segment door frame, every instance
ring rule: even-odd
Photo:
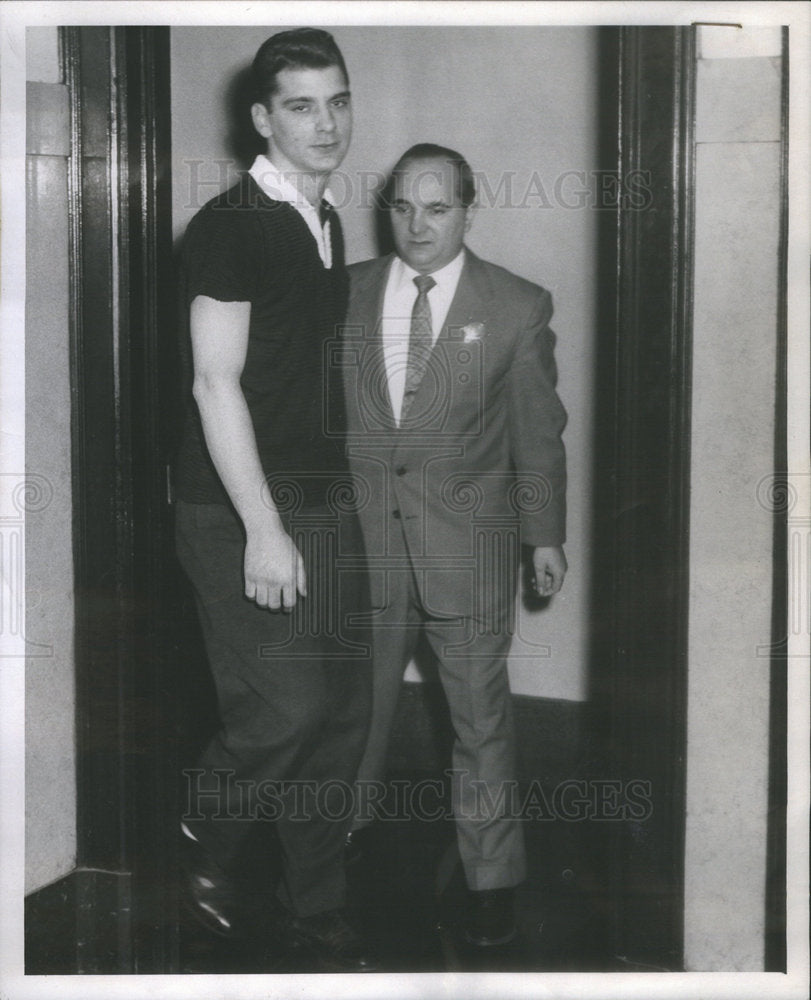
[[[693,239],[693,132],[695,97],[695,29],[691,27],[625,27],[603,31],[604,100],[615,113],[604,112],[603,157],[615,157],[620,201],[600,233],[600,313],[613,316],[598,340],[597,438],[594,481],[600,498],[595,507],[594,639],[589,695],[599,717],[608,773],[614,780],[644,782],[650,810],[644,818],[611,823],[605,842],[613,953],[622,968],[683,970],[684,850],[686,803],[687,673],[687,617],[689,598],[689,527]]]
[[[154,882],[172,884],[166,829],[172,793],[165,777],[173,743],[167,739],[165,685],[172,659],[171,519],[166,482],[170,432],[167,416],[174,355],[171,220],[171,151],[169,27],[63,27],[59,29],[63,68],[70,95],[71,145],[69,168],[72,436],[74,539],[77,779],[77,870],[106,874],[82,881],[86,902],[76,920],[78,971],[133,971],[162,965],[162,956],[144,954],[163,945],[139,934],[137,884],[147,866]],[[110,946],[109,915],[112,905],[118,916],[117,946]]]

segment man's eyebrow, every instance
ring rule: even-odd
[[[315,103],[316,99],[309,96],[300,96],[298,97],[291,97],[286,99],[282,102],[284,106],[303,103]],[[331,101],[344,98],[349,98],[351,95],[349,89],[335,94],[327,99]]]
[[[445,208],[449,209],[453,207],[453,205],[440,199],[429,203],[424,206],[426,208]],[[409,205],[413,204],[406,198],[399,198],[395,197],[389,201],[390,205]]]

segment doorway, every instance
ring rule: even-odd
[[[173,912],[174,830],[181,761],[214,720],[191,609],[172,551],[172,516],[167,474],[174,443],[175,318],[171,189],[170,29],[166,28],[64,28],[62,45],[72,100],[71,206],[73,219],[72,374],[75,397],[73,439],[76,546],[79,869],[109,873],[83,882],[80,971],[167,972],[177,969],[176,921],[156,926],[154,914]],[[687,550],[690,440],[691,171],[695,52],[691,28],[625,28],[600,31],[600,164],[615,175],[616,191],[599,218],[599,380],[595,426],[593,530],[600,558],[595,561],[590,638],[589,717],[599,741],[596,779],[640,780],[650,787],[654,810],[643,824],[633,817],[604,826],[588,843],[592,867],[606,880],[607,951],[633,968],[681,969],[683,961]],[[633,197],[646,177],[655,210],[643,211]],[[112,943],[102,914],[112,906],[120,918]]]

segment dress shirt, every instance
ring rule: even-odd
[[[405,384],[412,310],[419,292],[413,280],[419,273],[396,256],[389,271],[383,303],[382,334],[389,395],[395,420],[399,427]],[[460,278],[464,263],[464,249],[451,262],[430,275],[437,284],[427,292],[431,310],[432,332],[432,343],[435,343],[443,327]]]
[[[273,164],[265,155],[258,155],[248,171],[264,193],[273,200],[290,203],[302,217],[310,230],[316,242],[320,256],[325,268],[332,268],[332,252],[330,234],[330,221],[321,226],[318,206],[313,206],[298,190]],[[333,208],[336,200],[328,188],[322,196]]]

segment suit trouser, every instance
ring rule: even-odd
[[[345,904],[344,844],[353,814],[352,789],[367,734],[371,699],[371,670],[367,629],[347,620],[368,610],[367,583],[360,532],[355,516],[310,510],[308,520],[287,526],[302,551],[308,578],[308,594],[290,614],[262,609],[244,597],[243,565],[244,535],[236,515],[227,506],[177,504],[177,542],[179,558],[194,587],[199,617],[215,685],[222,728],[208,744],[191,776],[185,824],[225,872],[233,870],[253,820],[274,820],[282,849],[282,898],[301,917]]]
[[[373,633],[374,663],[372,723],[359,775],[360,797],[368,793],[363,783],[380,783],[385,776],[387,751],[404,672],[415,651],[420,634],[424,634],[437,660],[439,676],[446,695],[455,734],[452,755],[452,800],[459,850],[469,888],[477,891],[518,885],[527,873],[521,821],[508,814],[515,803],[515,732],[507,669],[513,608],[505,609],[503,619],[484,626],[470,618],[438,618],[429,616],[421,605],[413,569],[392,567],[386,574],[387,606],[375,615]],[[406,550],[402,539],[395,541],[394,564]],[[362,797],[359,813],[362,818],[367,810]]]

